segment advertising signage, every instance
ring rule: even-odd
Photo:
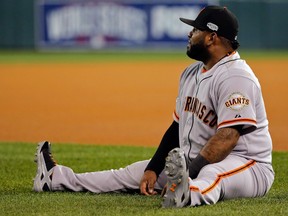
[[[207,6],[208,2],[204,1],[191,1],[187,2],[181,1],[176,1],[172,2],[166,1],[153,1],[153,3],[129,1],[102,1],[96,0],[74,1],[42,1],[36,2],[36,43],[39,48],[75,48],[98,49],[125,47],[131,48],[144,47],[151,48],[175,46],[181,43],[187,42],[187,34],[193,28],[182,23],[178,17],[184,17],[194,19],[203,7]]]

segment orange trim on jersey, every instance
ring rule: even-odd
[[[177,113],[176,114],[176,110],[174,110],[174,113],[173,113],[177,120],[179,120],[179,117]]]
[[[189,187],[191,191],[198,192],[199,192],[204,195],[211,191],[212,190],[220,183],[222,179],[232,176],[245,170],[251,167],[256,164],[256,161],[252,160],[246,164],[230,171],[220,174],[218,174],[216,180],[208,187],[201,191],[198,187],[192,186]]]
[[[243,118],[238,118],[236,119],[230,120],[221,122],[218,126],[218,128],[224,125],[227,125],[233,123],[244,122],[248,122],[254,124],[258,123],[253,119]]]

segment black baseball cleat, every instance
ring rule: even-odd
[[[36,176],[34,180],[33,190],[37,192],[47,191],[51,191],[51,186],[53,170],[56,165],[56,163],[53,158],[51,152],[51,145],[48,141],[44,141],[39,143],[38,144],[37,150],[36,152],[34,161],[37,163],[37,171]]]
[[[189,171],[186,164],[186,161],[183,150],[179,148],[175,148],[170,151],[167,157],[165,166],[164,171],[167,177],[167,188],[162,205],[163,208],[180,208],[185,206],[189,204],[190,199],[189,180]]]

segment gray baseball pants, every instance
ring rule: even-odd
[[[248,197],[257,197],[265,195],[271,187],[274,179],[274,173],[271,164],[260,163],[237,156],[233,155],[229,155],[226,159],[218,163],[208,165],[203,168],[196,179],[189,179],[191,202],[191,206],[196,206],[206,204],[214,204],[221,200]],[[83,191],[89,191],[94,193],[117,192],[124,192],[131,189],[139,189],[140,181],[149,160],[144,160],[132,164],[126,167],[115,170],[110,170],[77,174],[70,168],[58,164],[54,169],[52,181],[52,191],[61,191],[66,190],[78,192]],[[166,176],[162,171],[155,185],[155,189],[162,190],[166,183]]]

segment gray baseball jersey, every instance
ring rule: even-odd
[[[189,66],[183,73],[180,80],[180,84],[179,93],[176,102],[176,109],[174,113],[174,118],[179,124],[179,128],[180,146],[184,149],[187,158],[191,159],[196,157],[200,150],[215,133],[220,128],[238,125],[243,125],[242,135],[231,154],[240,156],[260,162],[271,163],[271,157],[272,143],[268,129],[268,123],[260,86],[258,80],[251,69],[244,60],[240,59],[239,53],[235,52],[221,60],[208,71],[203,71],[203,62],[198,62]]]

